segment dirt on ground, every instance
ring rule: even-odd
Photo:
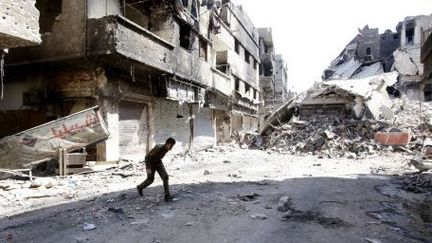
[[[244,150],[227,146],[181,156],[172,157],[165,160],[173,192],[179,201],[171,203],[164,203],[161,181],[158,177],[152,186],[144,191],[144,198],[138,195],[135,186],[145,179],[144,164],[125,164],[98,173],[71,176],[66,178],[39,178],[32,182],[9,179],[0,182],[0,242],[375,242],[432,242],[431,176],[427,174],[413,174],[417,170],[409,164],[409,158],[393,153],[362,159],[321,159],[311,156],[294,156],[289,154],[256,150]]]

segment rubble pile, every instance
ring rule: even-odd
[[[355,158],[362,157],[367,154],[371,154],[380,149],[380,145],[375,144],[373,140],[375,132],[379,131],[385,128],[385,124],[381,124],[377,122],[369,120],[362,121],[350,120],[345,120],[316,119],[306,122],[298,121],[283,125],[277,128],[264,145],[266,149],[282,151],[286,151],[298,155],[307,153],[327,157],[342,157]]]
[[[428,140],[432,135],[432,108],[430,104],[426,103],[422,103],[422,107],[417,103],[412,103],[404,102],[399,99],[395,99],[394,102],[395,117],[392,123],[379,121],[368,119],[359,120],[353,119],[342,119],[336,116],[321,117],[313,118],[307,121],[295,120],[273,128],[272,134],[266,138],[262,148],[275,151],[286,152],[296,155],[307,154],[316,155],[322,158],[343,157],[354,159],[364,158],[368,155],[378,154],[388,151],[405,153],[413,155],[422,153],[425,147],[428,146]],[[376,132],[401,132],[401,131],[410,133],[412,137],[411,142],[406,146],[387,146],[378,144],[374,139]]]

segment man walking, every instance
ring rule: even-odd
[[[163,181],[163,183],[165,194],[165,201],[170,202],[174,200],[170,193],[168,181],[169,181],[169,177],[163,164],[162,161],[167,152],[171,151],[176,142],[174,138],[168,138],[165,143],[166,144],[161,144],[157,145],[146,155],[145,160],[147,179],[139,185],[137,187],[138,192],[140,196],[143,196],[143,190],[153,183],[156,170]]]

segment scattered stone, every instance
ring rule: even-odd
[[[205,170],[203,174],[204,175],[210,175],[211,173],[207,170]]]
[[[130,177],[135,175],[135,173],[131,172],[115,172],[111,174],[113,175],[117,175],[123,177],[121,178],[125,178]]]
[[[124,214],[124,210],[121,208],[117,208],[109,207],[107,210],[107,211],[120,214]]]
[[[356,159],[357,157],[358,156],[354,153],[347,153],[346,157],[349,159]]]
[[[252,193],[254,194],[238,195],[238,198],[243,201],[253,201],[257,199],[260,195],[256,193]]]
[[[189,226],[187,227],[192,226],[197,226],[200,224],[197,222],[189,222],[184,226]]]
[[[249,218],[256,219],[264,220],[268,218],[267,215],[263,214],[254,214],[249,216],[251,217]]]
[[[419,172],[424,172],[430,170],[432,170],[432,161],[430,160],[423,160],[423,161],[412,159],[410,162],[415,168],[419,170]]]
[[[287,196],[283,196],[281,197],[280,198],[278,204],[277,210],[281,212],[287,212],[289,210],[291,202],[290,204],[290,198]]]
[[[39,182],[41,181],[36,180],[34,181],[30,184],[30,188],[34,188],[32,189],[37,188],[44,186],[43,185],[43,183]]]
[[[130,222],[131,225],[140,225],[147,224],[151,221],[148,219],[143,219],[141,220]]]
[[[363,241],[370,243],[380,243],[383,242],[377,239],[367,238],[362,238]]]
[[[96,229],[96,226],[93,224],[85,222],[82,228],[83,228],[84,231],[88,231]]]
[[[231,161],[225,160],[222,162],[226,164],[231,163]]]
[[[174,213],[172,212],[168,212],[164,213],[160,213],[161,216],[166,219],[173,218],[174,217]]]

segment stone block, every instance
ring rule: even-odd
[[[406,132],[392,132],[388,133],[384,132],[377,132],[374,137],[376,142],[382,145],[395,146],[399,146],[408,145],[410,142],[412,137],[410,133]]]

